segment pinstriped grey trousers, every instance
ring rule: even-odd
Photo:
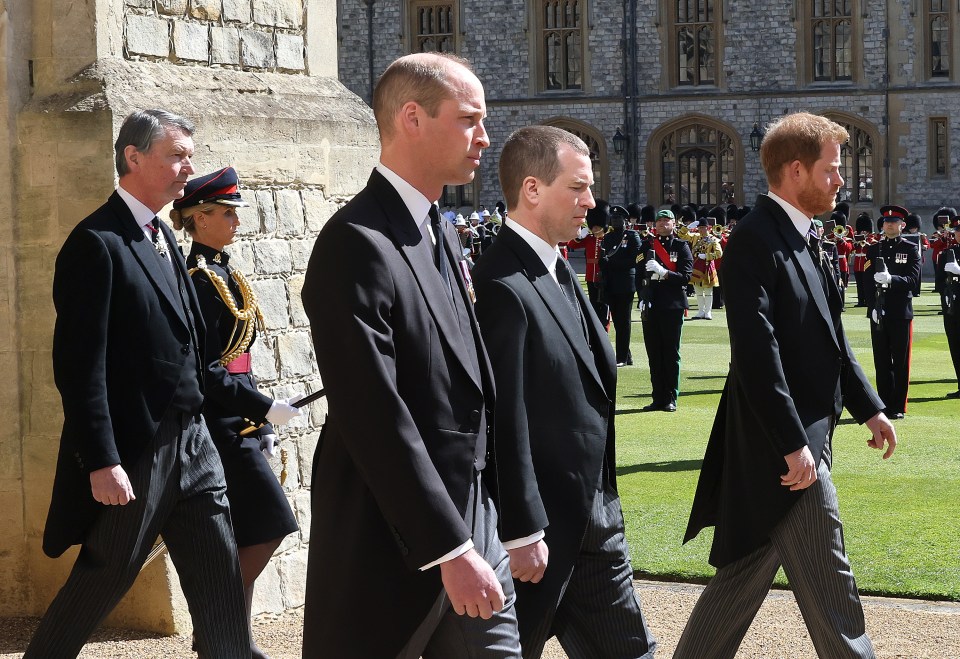
[[[226,494],[225,479],[219,457],[203,421],[176,411],[167,411],[153,441],[128,474],[136,499],[123,506],[105,506],[88,532],[70,576],[49,607],[25,652],[24,659],[71,659],[77,656],[91,633],[110,612],[134,582],[145,559],[158,535],[162,535],[175,565],[190,609],[198,649],[204,659],[234,659],[251,656],[250,642],[242,584]]]
[[[846,554],[835,488],[830,475],[827,458],[818,466],[818,478],[771,533],[770,543],[743,558],[719,569],[700,597],[688,621],[674,655],[674,659],[721,659],[734,657],[745,634],[769,591],[778,569],[782,564],[819,658],[871,658],[875,656],[871,641],[866,634],[863,611],[853,574]],[[792,656],[789,648],[784,648],[781,656]]]
[[[546,640],[555,635],[570,659],[653,659],[658,645],[648,626],[632,581],[633,573],[624,531],[624,523],[619,496],[606,486],[596,492],[577,560],[563,587],[555,614],[533,623],[520,620],[523,657],[529,659],[541,657]],[[549,528],[547,542],[549,547]]]

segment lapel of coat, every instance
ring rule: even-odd
[[[821,267],[814,263],[806,239],[800,235],[784,209],[777,203],[762,194],[759,199],[766,207],[767,203],[774,208],[769,209],[776,221],[779,230],[791,253],[791,257],[802,277],[809,294],[813,299],[824,321],[828,327],[830,335],[835,343],[839,347],[835,326],[828,301],[825,295],[818,270]],[[830,279],[829,275],[824,273],[825,278]]]
[[[497,241],[504,241],[515,254],[523,267],[524,273],[554,319],[577,357],[602,389],[607,390],[597,368],[596,359],[581,330],[580,322],[557,283],[550,275],[543,263],[534,250],[515,231],[505,226],[498,234]],[[583,314],[587,323],[592,345],[609,347],[606,337],[598,337],[597,332],[590,329],[594,314],[588,313],[582,291],[575,290]]]
[[[403,258],[407,262],[420,289],[426,305],[437,326],[439,333],[475,384],[482,389],[480,374],[474,371],[466,354],[466,345],[461,334],[460,327],[448,294],[445,290],[446,285],[440,275],[433,258],[433,248],[421,233],[417,222],[411,217],[398,193],[378,172],[374,171],[368,183],[375,195],[382,209],[386,227]]]
[[[177,291],[172,288],[171,280],[173,276],[172,272],[166,273],[163,268],[168,267],[162,261],[152,242],[144,235],[143,230],[136,222],[128,206],[118,194],[114,193],[110,198],[111,207],[118,218],[126,235],[133,255],[143,269],[147,277],[160,295],[170,306],[175,315],[186,325],[186,318]],[[168,229],[164,234],[168,241],[168,249],[176,249],[176,243]],[[163,221],[161,224],[161,230],[165,229]],[[176,255],[172,254],[175,263]]]

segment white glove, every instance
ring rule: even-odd
[[[888,272],[876,272],[874,276],[875,282],[882,285],[889,285],[892,279],[892,275]]]
[[[946,263],[944,267],[945,272],[955,275],[960,276],[960,263],[953,261],[952,262]]]
[[[707,258],[707,254],[705,253],[700,253],[697,255],[699,259],[704,260],[708,259]]]
[[[646,265],[646,271],[653,273],[655,279],[662,279],[667,272],[667,269],[662,265],[655,260],[650,260]]]
[[[878,310],[875,308],[871,310],[871,318],[874,323],[879,325],[880,322]]]
[[[649,303],[645,301],[640,301],[639,306],[639,308],[641,312],[641,314],[645,312],[647,310],[653,306]]]
[[[272,433],[260,436],[260,450],[266,453],[271,458],[275,457],[277,440],[277,435]]]
[[[284,425],[294,418],[301,415],[301,410],[289,404],[289,402],[294,402],[303,396],[299,396],[289,399],[282,399],[274,400],[269,411],[267,412],[266,417],[267,421],[274,425]]]
[[[584,239],[588,234],[589,236],[589,231],[587,227],[581,227],[579,231],[578,232],[577,239],[581,240]]]

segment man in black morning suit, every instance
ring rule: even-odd
[[[680,345],[685,312],[688,308],[686,290],[693,268],[693,258],[689,243],[674,236],[675,216],[671,210],[661,210],[655,215],[656,231],[643,243],[637,265],[639,294],[644,341],[648,359],[652,388],[652,402],[642,409],[646,411],[676,412],[679,389],[680,357]]]
[[[594,201],[591,193],[592,171],[588,149],[578,137],[555,127],[533,126],[515,132],[506,142],[499,163],[500,182],[511,213],[496,241],[473,270],[481,331],[490,352],[498,393],[495,421],[501,529],[517,588],[517,612],[524,658],[539,657],[547,640],[555,634],[570,658],[602,657],[606,659],[652,657],[656,644],[647,627],[635,595],[615,475],[614,414],[616,367],[609,341],[566,260],[559,256],[557,245],[573,239]]]
[[[496,514],[487,492],[495,490],[492,439],[488,432],[494,401],[493,377],[473,314],[472,294],[453,226],[440,218],[434,204],[445,185],[471,182],[483,149],[490,145],[483,123],[486,112],[482,85],[461,59],[432,53],[403,56],[388,67],[375,88],[373,106],[381,138],[381,158],[366,187],[325,225],[317,239],[307,270],[302,297],[311,325],[317,359],[329,403],[329,415],[316,449],[312,475],[312,515],[303,642],[303,658],[519,657],[519,649],[508,558],[496,534]]]
[[[844,545],[836,494],[831,478],[833,430],[844,405],[858,423],[865,423],[873,435],[867,445],[893,455],[897,436],[850,348],[840,320],[842,303],[836,280],[829,273],[810,218],[830,210],[844,179],[840,175],[840,145],[849,139],[846,129],[823,117],[801,112],[783,117],[768,129],[759,154],[770,188],[731,233],[724,255],[725,300],[731,348],[730,368],[706,452],[684,542],[694,538],[704,527],[715,526],[710,562],[718,570],[697,602],[676,649],[675,659],[732,659],[782,565],[819,657],[874,657],[873,647],[866,633],[862,608]],[[770,652],[774,656],[793,656],[789,647]]]
[[[177,570],[192,616],[197,649],[203,657],[230,659],[251,655],[238,561],[221,463],[201,416],[205,333],[197,299],[172,232],[155,217],[159,209],[181,195],[188,176],[192,173],[193,127],[186,119],[158,109],[130,114],[123,123],[115,145],[119,187],[104,205],[77,225],[65,242],[56,261],[53,296],[57,313],[53,350],[54,376],[63,401],[64,425],[43,549],[51,558],[61,555],[71,544],[83,545],[70,576],[47,611],[24,657],[47,659],[76,656],[91,633],[133,583],[156,538],[162,534]]]
[[[871,336],[878,393],[885,404],[887,417],[902,419],[907,409],[913,316],[912,298],[919,283],[921,266],[918,246],[900,236],[908,210],[898,206],[883,206],[881,212],[883,238],[867,248],[865,271],[868,284],[866,288],[867,315],[871,320]],[[878,259],[883,260],[886,269],[878,268]]]

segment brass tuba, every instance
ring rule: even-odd
[[[833,228],[833,235],[838,239],[845,238],[848,234],[848,228],[844,225],[838,225]]]
[[[714,224],[711,230],[714,236],[718,238],[722,238],[725,232],[725,227],[720,224]]]

